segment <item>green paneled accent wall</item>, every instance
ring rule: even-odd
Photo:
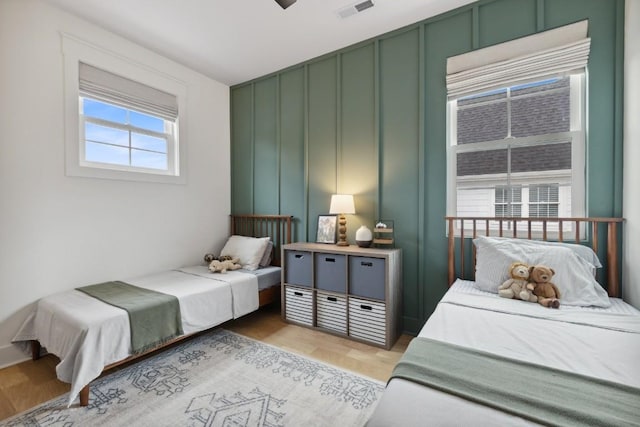
[[[231,91],[232,147],[232,208],[234,213],[279,213],[295,215],[295,240],[314,242],[318,215],[328,213],[331,193],[350,193],[355,195],[357,215],[347,216],[348,238],[353,244],[355,231],[362,223],[372,228],[377,219],[391,219],[395,221],[396,246],[403,249],[403,318],[405,332],[417,332],[446,290],[446,242],[444,217],[446,213],[446,58],[455,55],[589,18],[589,32],[592,42],[589,64],[588,143],[588,213],[592,216],[615,216],[621,214],[622,150],[622,86],[623,0],[483,0],[287,69],[232,87]]]
[[[279,106],[280,116],[279,126],[280,132],[280,171],[279,196],[280,208],[279,212],[291,215],[297,219],[294,223],[293,238],[297,241],[306,240],[306,221],[301,220],[306,217],[306,194],[305,127],[305,98],[304,94],[305,80],[305,72],[303,67],[299,67],[280,74],[280,102]],[[268,194],[273,198],[273,190],[269,190]]]
[[[340,82],[340,131],[338,135],[339,145],[337,185],[336,192],[357,195],[355,200],[357,215],[349,217],[347,231],[348,241],[355,241],[355,232],[360,225],[364,224],[371,228],[371,218],[376,218],[378,202],[378,147],[376,135],[375,68],[375,46],[373,42],[358,48],[341,53]]]
[[[279,156],[277,132],[278,106],[277,77],[272,77],[256,83],[254,89],[254,167],[253,180],[254,210],[266,214],[278,214],[279,195],[274,198],[273,189],[278,189]]]
[[[308,238],[315,242],[317,216],[328,212],[331,194],[336,193],[337,183],[337,129],[338,119],[337,86],[338,82],[337,71],[338,56],[332,56],[326,59],[308,64],[308,139],[307,143],[308,157],[307,169],[308,179]]]

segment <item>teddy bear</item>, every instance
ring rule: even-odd
[[[530,267],[529,270],[529,282],[526,287],[531,290],[537,298],[539,304],[549,308],[559,308],[560,304],[559,299],[561,296],[559,289],[551,280],[555,273],[555,272],[552,268],[545,265],[538,264]]]
[[[242,267],[239,263],[239,258],[235,258],[231,259],[219,260],[217,259],[210,262],[209,269],[212,273],[218,272],[225,273],[229,270],[236,270]]]
[[[537,302],[537,297],[526,287],[529,279],[529,265],[519,261],[511,264],[509,268],[509,273],[511,277],[501,284],[498,289],[498,295],[504,298],[514,299],[518,298],[525,301]]]

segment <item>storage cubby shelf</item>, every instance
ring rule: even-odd
[[[283,246],[282,252],[282,317],[286,321],[329,332],[390,349],[401,332],[400,312],[402,290],[401,269],[401,249],[346,247],[314,243],[294,243]]]

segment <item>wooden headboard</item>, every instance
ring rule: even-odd
[[[292,242],[292,216],[282,215],[265,215],[245,214],[243,215],[230,215],[231,220],[230,227],[231,235],[238,235],[254,237],[270,237],[274,245],[272,265],[277,266],[281,266],[281,246]]]
[[[468,251],[465,246],[470,244],[472,253],[471,260],[475,269],[475,249],[471,241],[465,241],[481,235],[518,238],[584,244],[591,247],[597,254],[603,237],[606,244],[606,260],[602,261],[606,268],[607,273],[606,278],[601,278],[601,283],[606,284],[609,296],[620,297],[618,258],[618,224],[623,222],[623,218],[525,218],[475,217],[446,217],[448,228],[448,281],[450,286],[456,280],[456,238],[459,238],[459,264],[458,277],[464,278],[465,264],[465,253],[468,259]]]

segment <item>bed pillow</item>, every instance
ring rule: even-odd
[[[269,241],[269,237],[261,238],[248,237],[246,236],[234,235],[230,236],[220,253],[221,256],[228,255],[238,259],[243,268],[247,270],[256,270],[263,257]]]
[[[538,264],[544,264],[554,269],[556,273],[552,280],[558,287],[561,293],[561,304],[576,306],[587,306],[610,307],[610,302],[606,292],[593,276],[594,264],[579,256],[574,249],[560,244],[551,245],[540,242],[521,239],[515,243],[513,239],[501,239],[485,237],[474,238],[474,244],[476,248],[476,285],[480,290],[496,293],[499,285],[509,278],[508,271],[509,266],[512,262],[521,261],[531,265]]]
[[[511,245],[528,247],[533,246],[557,246],[569,248],[577,255],[585,260],[597,268],[603,267],[597,255],[591,247],[579,244],[571,243],[534,240],[503,237],[493,237],[481,236],[477,239],[489,240],[487,241],[494,242],[501,241]],[[595,270],[593,272],[595,276]]]
[[[265,249],[264,253],[260,262],[259,263],[259,267],[268,267],[271,263],[273,259],[273,241],[269,240]]]

